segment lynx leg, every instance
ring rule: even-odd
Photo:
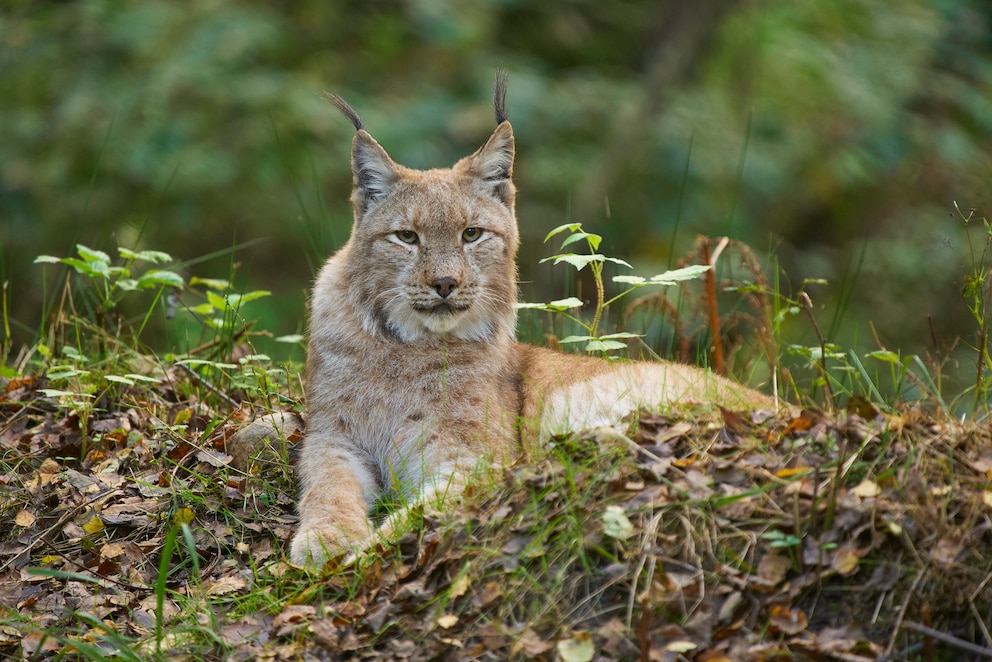
[[[369,506],[377,496],[377,483],[357,453],[340,447],[329,440],[306,438],[299,466],[302,488],[299,505],[300,526],[291,543],[290,550],[291,561],[298,565],[320,566],[329,558],[342,552],[358,548],[367,544],[372,532],[368,514]]]
[[[421,509],[425,516],[435,516],[441,514],[449,501],[457,500],[465,488],[465,479],[472,468],[471,464],[449,461],[442,463],[435,469],[423,475],[418,489],[401,508],[390,514],[378,528],[377,535],[383,539],[393,539],[396,533],[403,529],[412,512]]]

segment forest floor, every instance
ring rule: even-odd
[[[112,378],[95,398],[54,389],[44,377],[0,381],[0,531],[0,658],[146,659],[687,660],[952,660],[992,658],[992,445],[990,428],[911,408],[885,412],[856,397],[837,413],[806,412],[797,417],[687,406],[660,413],[643,412],[624,429],[600,429],[557,440],[507,468],[490,470],[440,516],[411,511],[408,532],[374,547],[356,561],[332,560],[318,573],[291,566],[285,552],[296,522],[291,454],[300,430],[245,463],[225,445],[252,415],[174,365],[150,381]]]

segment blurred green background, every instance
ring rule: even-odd
[[[964,278],[982,265],[985,229],[978,220],[966,226],[954,207],[987,215],[992,191],[992,6],[984,0],[650,1],[532,0],[208,1],[193,3],[86,0],[53,3],[9,0],[0,11],[0,235],[13,346],[31,342],[42,327],[42,307],[60,287],[57,269],[31,263],[37,254],[71,255],[77,242],[115,254],[117,245],[166,251],[181,261],[183,276],[226,277],[233,272],[239,289],[273,291],[245,314],[276,335],[303,332],[306,290],[321,261],[348,237],[351,125],[321,98],[325,89],[342,94],[363,116],[370,131],[399,162],[414,167],[445,167],[480,146],[493,128],[490,85],[497,66],[510,72],[508,104],[517,139],[518,212],[524,243],[520,261],[524,294],[542,300],[564,296],[564,276],[537,261],[555,248],[540,243],[548,229],[573,219],[604,235],[604,253],[627,258],[643,276],[658,272],[692,249],[696,235],[728,235],[749,245],[784,293],[795,294],[806,277],[829,281],[809,288],[821,325],[835,343],[867,350],[882,346],[925,355],[956,350],[951,366],[974,379],[976,324],[961,293]],[[808,323],[798,319],[786,329],[790,342],[817,343]],[[936,348],[926,316],[933,316]]]

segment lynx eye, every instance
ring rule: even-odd
[[[417,233],[411,230],[400,230],[395,233],[395,236],[403,242],[409,244],[413,245],[418,243],[419,239]]]
[[[462,234],[462,238],[464,242],[469,243],[475,242],[482,236],[483,232],[482,228],[474,227],[469,227],[464,230]]]

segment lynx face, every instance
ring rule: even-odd
[[[515,259],[518,237],[513,208],[514,192],[509,180],[513,156],[513,138],[509,123],[503,123],[482,149],[446,170],[415,171],[396,164],[365,130],[357,133],[353,150],[355,222],[348,275],[356,285],[350,294],[366,332],[410,342],[433,336],[445,335],[466,340],[490,340],[497,334],[513,336],[515,321],[516,282]]]

